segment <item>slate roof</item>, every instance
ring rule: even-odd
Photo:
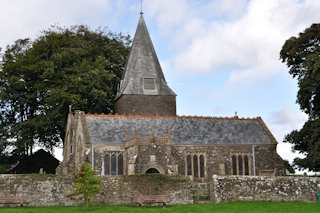
[[[226,118],[196,117],[161,116],[141,116],[137,115],[133,116],[117,115],[98,115],[86,114],[85,118],[91,143],[98,144],[121,144],[125,143],[126,137],[126,129],[129,133],[129,137],[133,136],[135,126],[137,132],[137,136],[150,136],[153,131],[156,136],[159,136],[160,131],[164,136],[168,134],[168,128],[171,128],[171,144],[176,145],[258,145],[273,144],[277,143],[272,135],[263,122],[261,118],[252,119]]]
[[[176,95],[169,87],[167,84],[159,62],[155,51],[142,14],[141,14],[136,32],[134,38],[132,46],[126,66],[121,80],[119,89],[117,94],[116,99],[120,97],[122,94],[155,95]],[[144,90],[143,86],[143,82],[144,78],[155,78],[155,90]]]

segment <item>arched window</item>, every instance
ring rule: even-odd
[[[250,157],[249,159],[248,154],[244,154],[242,153],[240,154],[232,155],[232,169],[231,173],[234,175],[249,175],[250,173],[249,163]]]
[[[245,171],[245,175],[249,175],[249,160],[247,155],[245,155],[244,158],[244,163]]]
[[[232,169],[233,173],[231,174],[236,175],[237,175],[237,160],[235,155],[233,155],[232,158]]]
[[[123,157],[120,153],[120,155],[118,155],[118,175],[122,175],[123,173]]]
[[[187,155],[187,175],[192,175],[192,168],[191,159],[191,155]]]
[[[196,152],[194,153],[188,153],[186,156],[186,170],[185,174],[189,176],[191,175],[192,176],[195,178],[203,178],[206,176],[206,172],[205,158],[206,156],[204,152]]]
[[[200,177],[198,175],[198,156],[196,155],[194,155],[193,158],[194,174],[194,177],[196,178]]]
[[[125,171],[124,166],[124,160],[123,153],[119,152],[110,152],[106,154],[104,160],[104,174],[107,175],[123,175]]]
[[[114,153],[111,157],[111,175],[116,175],[117,174],[116,169],[116,156]]]
[[[109,154],[106,154],[104,160],[104,174],[106,175],[110,175],[110,161]]]
[[[242,163],[242,157],[240,154],[238,157],[238,163],[239,175],[243,175],[243,163],[242,165],[243,161]]]
[[[200,163],[200,177],[204,177],[204,159],[203,155],[200,155],[200,159],[199,157]]]

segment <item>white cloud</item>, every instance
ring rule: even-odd
[[[30,0],[26,1],[20,0],[0,0],[0,18],[1,34],[0,47],[5,48],[7,44],[11,44],[16,40],[22,38],[31,37],[33,38],[40,33],[41,30],[47,29],[54,24],[59,24],[63,26],[67,26],[77,24],[84,24],[95,23],[98,19],[102,18],[102,14],[105,13],[111,9],[109,0],[92,0],[88,1],[84,0],[57,0],[53,1],[47,0]]]
[[[273,124],[280,125],[284,125],[288,126],[293,129],[295,128],[297,129],[301,128],[302,124],[307,120],[307,116],[305,113],[301,112],[299,112],[289,107],[287,107],[277,112],[273,113],[271,117],[271,121]]]
[[[61,162],[63,159],[63,148],[59,147],[53,149],[53,153],[55,157],[56,158]]]
[[[217,0],[212,0],[209,4],[207,8],[207,10],[211,11],[211,13],[212,15],[213,13],[216,18],[227,19],[234,19],[238,18],[245,12],[247,3],[247,0],[223,0],[225,1]]]
[[[164,35],[172,35],[176,28],[177,28],[182,25],[180,24],[186,21],[186,14],[189,12],[187,0],[177,0],[173,1],[169,0],[154,0],[152,1],[145,1],[145,5],[147,13],[146,14],[147,17],[156,18],[158,25],[161,30],[160,32]]]
[[[279,155],[285,159],[287,159],[291,162],[296,157],[303,157],[303,155],[296,153],[292,153],[291,149],[292,145],[287,143],[283,143],[284,137],[288,134],[293,130],[297,129],[297,130],[301,129],[303,125],[307,120],[307,118],[308,118],[306,114],[296,109],[290,108],[292,107],[286,107],[288,108],[284,108],[279,111],[272,113],[265,121],[270,130],[278,141],[278,147],[277,152],[278,150]]]
[[[282,71],[283,66],[279,60],[279,52],[285,40],[292,36],[296,35],[313,23],[320,20],[320,6],[319,1],[305,0],[307,1],[281,0],[258,0],[244,1],[229,0],[221,1],[215,0],[202,2],[202,5],[192,0],[179,0],[175,1],[167,0],[156,0],[148,2],[148,10],[151,14],[150,17],[155,17],[159,26],[159,31],[170,38],[172,42],[172,46],[178,47],[172,63],[175,70],[184,76],[186,73],[205,74],[212,72],[217,72],[227,67],[233,70],[230,75],[228,83],[233,84],[245,81],[251,83],[257,80],[264,80]]]

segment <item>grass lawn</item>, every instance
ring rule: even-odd
[[[140,209],[138,207],[124,206],[96,206],[90,208],[90,212],[98,213],[127,212],[129,213],[134,212],[141,213],[158,212],[162,212],[183,213],[187,212],[196,213],[212,212],[217,213],[242,213],[240,212],[249,213],[270,213],[280,212],[287,213],[304,213],[302,212],[310,213],[315,212],[320,213],[320,204],[316,203],[288,202],[231,202],[233,203],[211,204],[201,204],[173,206],[168,206],[165,210],[160,207],[144,207]],[[56,213],[62,213],[85,212],[82,206],[75,207],[35,207],[13,208],[0,208],[0,213]]]

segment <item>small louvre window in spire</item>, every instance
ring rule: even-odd
[[[154,78],[144,78],[144,90],[155,90],[155,82]]]

